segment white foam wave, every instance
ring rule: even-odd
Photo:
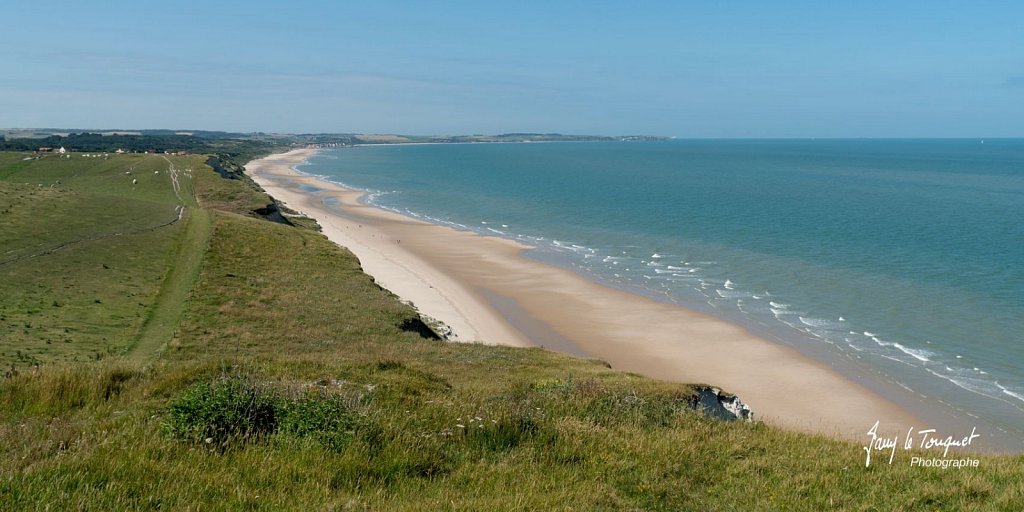
[[[731,280],[727,279],[724,284],[724,287],[729,290],[733,290],[735,285],[734,284]]]
[[[748,292],[727,290],[720,289],[716,289],[716,293],[723,298],[747,298],[751,296]]]
[[[805,325],[816,328],[833,329],[838,325],[834,322],[826,319],[816,318],[810,317],[798,316],[799,321]]]
[[[885,347],[894,348],[922,362],[930,362],[935,353],[926,350],[911,348],[896,342],[891,342],[882,340],[875,336],[870,336],[871,339],[880,346]]]
[[[914,365],[905,361],[901,359],[884,354],[877,354],[878,356],[907,366],[914,367]]]
[[[1003,393],[1023,402],[1024,402],[1024,395],[1018,393],[1010,390],[996,381],[995,384]]]
[[[929,368],[924,368],[930,373],[935,376],[952,383],[957,386],[965,390],[984,396],[1006,402],[1006,400],[1002,399],[994,394],[982,384],[980,384],[973,379],[962,378],[941,374]]]
[[[769,301],[769,303],[773,308],[782,309],[787,309],[791,306],[789,304],[779,303],[773,301]]]

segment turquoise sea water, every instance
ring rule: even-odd
[[[869,368],[882,378],[978,417],[986,425],[1012,433],[1024,431],[1024,140],[691,140],[656,142],[367,146],[326,151],[299,169],[368,192],[372,204],[454,227],[521,240],[538,248],[535,255],[570,267],[594,279],[735,321],[764,336]]]

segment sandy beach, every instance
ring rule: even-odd
[[[445,322],[454,332],[456,341],[523,346],[540,346],[580,356],[599,358],[620,369],[670,381],[711,384],[737,395],[754,410],[756,418],[775,425],[862,441],[876,420],[881,422],[880,432],[904,432],[910,427],[924,428],[925,422],[889,400],[791,348],[757,337],[740,327],[709,316],[598,284],[569,270],[530,259],[522,254],[528,247],[515,242],[431,224],[359,203],[360,193],[295,171],[293,167],[314,154],[316,150],[296,150],[248,163],[245,171],[267,192],[287,206],[317,220],[328,238],[356,254],[365,270],[383,286],[416,306],[422,313]]]

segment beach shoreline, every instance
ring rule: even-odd
[[[741,327],[711,316],[600,284],[571,271],[523,255],[529,247],[511,240],[462,231],[418,220],[361,203],[362,193],[297,171],[294,167],[316,154],[316,150],[296,150],[248,163],[247,174],[277,200],[319,222],[328,238],[352,251],[376,281],[429,316],[444,322],[455,332],[454,340],[518,346],[541,346],[577,356],[599,358],[617,368],[665,380],[688,383],[708,383],[740,396],[765,423],[864,442],[874,421],[881,421],[879,432],[906,432],[908,428],[936,427],[934,417],[915,414],[900,405],[793,348],[755,336]]]

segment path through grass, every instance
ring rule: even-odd
[[[177,328],[188,298],[196,281],[202,261],[208,245],[212,228],[210,214],[207,210],[195,208],[184,209],[185,219],[184,232],[178,239],[176,245],[176,255],[171,261],[168,273],[164,279],[157,297],[127,354],[130,359],[141,362],[148,362],[154,359],[172,338]]]

